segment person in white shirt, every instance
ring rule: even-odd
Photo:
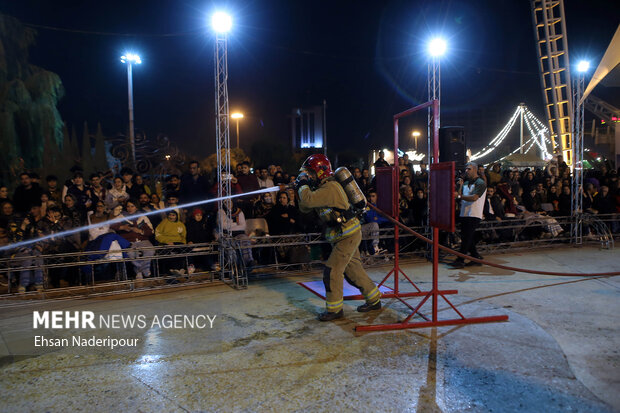
[[[455,195],[456,199],[461,201],[460,210],[461,234],[461,253],[478,259],[482,259],[476,248],[476,236],[475,232],[483,216],[484,205],[486,197],[486,192],[487,186],[485,182],[478,174],[478,165],[473,162],[466,163],[465,180],[459,179],[459,188]],[[465,265],[463,258],[459,257],[451,264],[452,267],[461,268]],[[470,260],[469,265],[482,265]]]

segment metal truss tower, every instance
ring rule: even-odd
[[[441,88],[440,81],[440,63],[439,58],[433,56],[428,64],[427,73],[427,78],[428,100],[431,101],[436,99],[441,102],[440,92]],[[432,147],[431,142],[433,121],[432,120],[432,111],[429,107],[427,118],[427,133],[428,141],[427,160],[428,164],[432,163],[431,159]],[[439,125],[440,117],[440,107],[439,105],[436,115]]]
[[[571,230],[571,237],[574,244],[582,245],[582,224],[583,202],[583,178],[584,124],[584,104],[580,102],[584,89],[584,73],[579,73],[578,77],[573,80],[573,116],[574,122],[572,132],[573,161],[571,212],[572,217]]]
[[[571,101],[573,97],[571,89],[569,62],[563,0],[531,0],[533,22],[537,44],[537,51],[541,83],[553,148],[556,148],[556,140],[560,140],[560,146],[564,160],[572,170],[574,164],[571,133],[573,125],[571,117],[573,108]]]
[[[229,127],[229,106],[227,82],[228,78],[227,55],[227,34],[217,32],[215,42],[215,98],[216,120],[216,143],[217,165],[217,180],[218,210],[225,210],[229,221],[231,217],[231,208],[223,208],[222,198],[231,195],[230,177],[231,173]],[[218,211],[218,232],[220,246],[219,251],[219,261],[222,279],[231,273],[231,260],[227,258],[228,253],[225,247],[231,237],[230,228],[225,229]]]

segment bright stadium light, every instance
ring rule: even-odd
[[[121,56],[121,63],[137,64],[141,64],[141,60],[139,56],[139,55],[131,53],[125,53],[127,54]]]
[[[435,57],[439,57],[443,55],[447,49],[447,45],[445,40],[440,38],[435,38],[430,41],[428,49],[431,56]]]
[[[578,63],[577,68],[578,72],[587,72],[589,68],[589,62],[584,60],[583,60]]]
[[[232,26],[232,21],[231,16],[223,12],[217,12],[213,14],[211,21],[212,26],[215,31],[219,33],[225,33],[229,32]]]

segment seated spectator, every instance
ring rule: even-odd
[[[171,174],[166,180],[167,183],[164,189],[163,197],[167,197],[169,192],[174,192],[178,194],[181,190],[180,182],[181,183],[179,176],[175,174]]]
[[[41,257],[42,253],[42,245],[36,244],[23,245],[12,250],[12,259],[9,264],[12,268],[19,267],[24,268],[20,271],[19,280],[18,293],[22,294],[25,293],[28,287],[33,286],[38,291],[43,291],[43,272],[42,268],[44,263]],[[22,241],[31,240],[39,237],[39,223],[42,219],[40,205],[34,203],[27,215],[18,226],[12,227],[10,239],[11,243],[18,243]]]
[[[70,220],[72,228],[76,228],[82,226],[85,221],[85,211],[78,209],[77,205],[77,201],[75,195],[69,193],[65,196],[64,203],[62,210],[63,216],[65,216]]]
[[[58,204],[62,204],[62,189],[58,187],[58,178],[54,175],[48,175],[46,178],[47,186],[47,190],[50,194],[50,198]]]
[[[0,205],[1,205],[5,202],[10,201],[10,199],[8,197],[8,190],[7,186],[1,185],[0,188]]]
[[[129,195],[126,190],[123,181],[120,177],[115,177],[113,181],[113,187],[107,192],[106,197],[105,203],[106,207],[109,211],[113,212],[113,215],[118,215],[122,209],[125,202],[129,199]]]
[[[416,195],[410,203],[410,209],[412,210],[413,218],[413,226],[425,226],[427,218],[427,205],[428,201],[426,195],[422,189],[416,189]]]
[[[490,186],[494,186],[501,182],[502,178],[501,169],[501,164],[495,162],[487,172],[488,176],[488,185]]]
[[[254,218],[265,218],[270,212],[274,206],[272,194],[270,193],[265,193],[261,195],[259,200],[254,204],[253,209],[253,214]]]
[[[537,196],[535,187],[530,187],[530,191],[524,194],[523,199],[523,204],[528,212],[544,214],[546,212],[542,210],[540,199]]]
[[[230,232],[234,238],[238,240],[242,248],[241,249],[242,257],[246,265],[250,267],[255,265],[255,263],[250,246],[251,242],[245,231],[246,229],[246,225],[245,216],[242,210],[230,199],[226,199],[222,204],[222,209],[218,210],[217,215],[217,225],[221,227],[225,232]],[[231,217],[229,220],[227,214],[230,210]]]
[[[39,222],[39,231],[40,235],[45,236],[51,235],[69,230],[74,228],[72,218],[63,215],[59,206],[50,206],[47,210],[47,216]],[[59,254],[65,254],[79,251],[81,247],[80,237],[80,233],[76,233],[56,238],[56,237],[49,238],[42,243],[42,251],[44,255]],[[49,269],[49,281],[51,286],[56,287],[66,287],[73,284],[74,285],[78,283],[78,273],[76,267],[58,267]],[[59,262],[72,260],[71,259],[62,257]],[[71,198],[70,194],[67,198]]]
[[[556,215],[559,210],[559,196],[557,192],[557,186],[553,185],[549,187],[549,192],[547,198],[547,202],[553,205],[553,214]]]
[[[157,193],[152,193],[150,196],[150,205],[153,210],[159,210],[165,208],[164,202],[161,199]]]
[[[138,196],[143,193],[150,195],[151,193],[151,188],[146,184],[142,175],[138,174],[137,173],[134,177],[134,184],[136,188],[136,193],[138,193]]]
[[[296,224],[298,212],[297,208],[290,205],[289,194],[285,191],[279,191],[277,194],[277,203],[266,216],[270,235],[282,235],[297,233],[297,228]]]
[[[568,186],[564,186],[562,189],[562,193],[559,197],[558,204],[558,210],[557,214],[560,216],[571,216],[572,201],[571,188]]]
[[[260,171],[260,175],[259,180],[258,178],[260,188],[270,188],[274,186],[274,182],[272,178],[269,175],[267,168],[261,168]]]
[[[399,217],[401,222],[407,226],[410,227],[414,225],[413,213],[412,209],[413,197],[413,191],[411,187],[406,185],[401,185],[399,192]]]
[[[158,225],[155,231],[155,237],[158,242],[163,245],[179,245],[186,244],[187,231],[185,225],[179,221],[177,210],[172,210],[167,212],[166,218]],[[163,272],[169,272],[177,274],[181,274],[185,273],[183,258],[175,258],[163,261],[160,265],[162,268]]]
[[[87,222],[89,226],[88,230],[89,234],[89,241],[92,241],[102,235],[109,233],[111,230],[109,225],[103,225],[95,226],[98,224],[102,224],[109,219],[109,215],[105,209],[105,205],[103,201],[98,201],[95,205],[95,211],[89,211],[87,215]]]
[[[538,199],[541,203],[548,203],[548,193],[547,189],[544,188],[544,184],[542,182],[538,182],[536,185],[536,195]]]
[[[166,217],[156,228],[155,233],[156,240],[163,245],[171,245],[186,244],[186,228],[184,224],[178,220],[178,213],[173,210],[167,212]]]
[[[210,224],[208,219],[204,215],[203,209],[198,208],[194,208],[191,217],[188,221],[187,226],[187,244],[201,244],[213,242],[214,238],[213,228]],[[212,256],[210,255],[197,255],[189,258],[194,271],[200,272],[211,268],[213,263]],[[192,249],[193,252],[210,251],[209,247],[204,246],[202,247],[197,247]],[[191,270],[192,266],[188,269]],[[191,273],[192,271],[187,271]]]
[[[138,258],[154,256],[153,246],[149,240],[154,231],[148,216],[138,215],[138,202],[134,199],[129,199],[125,206],[125,211],[120,215],[124,218],[122,222],[111,225],[111,228],[131,244],[131,250],[126,251],[129,259],[133,259],[132,263],[138,280],[144,277],[150,277],[151,273],[150,267],[151,263],[151,259],[136,259]]]
[[[609,189],[606,185],[602,185],[599,192],[595,196],[593,201],[592,210],[597,214],[610,214],[615,213],[615,201],[614,197],[610,194]]]
[[[381,227],[386,227],[390,225],[390,221],[382,215],[372,209],[368,209],[364,214],[365,223],[361,225],[364,238],[372,237],[370,247],[367,242],[364,243],[366,252],[371,255],[378,254],[386,251],[379,248],[380,241],[379,236]],[[371,190],[368,195],[368,202],[374,206],[377,206],[377,193],[375,190]]]
[[[583,205],[583,210],[585,213],[596,214],[596,211],[593,209],[594,199],[597,193],[596,188],[593,183],[586,183],[584,186],[582,205]],[[564,185],[569,187],[569,184]]]
[[[100,200],[95,204],[95,211],[89,211],[87,218],[89,225],[89,240],[84,250],[95,252],[87,256],[87,261],[103,260],[116,260],[128,256],[121,251],[130,247],[130,243],[112,230],[107,222],[112,217],[106,212],[104,202]],[[86,265],[81,268],[82,272],[87,280],[94,276],[94,279],[109,279],[114,272],[109,270],[109,263],[102,263],[93,265]],[[105,253],[97,252],[99,251],[105,251]]]
[[[48,191],[43,191],[41,195],[41,212],[42,216],[46,216],[48,206],[56,205],[55,201],[51,200]]]
[[[10,223],[12,222],[14,223],[19,221],[19,215],[14,212],[14,208],[12,202],[6,200],[0,207],[0,227],[8,228]]]
[[[174,192],[170,192],[167,196],[166,201],[166,208],[173,208],[177,212],[178,216],[180,222],[185,223],[186,221],[186,213],[184,209],[178,208],[179,198],[179,197],[178,193]]]
[[[282,172],[280,171],[276,171],[273,179],[274,185],[287,184],[287,182],[284,177]]]
[[[93,204],[95,204],[100,201],[105,203],[107,193],[107,189],[102,185],[102,180],[99,174],[95,173],[90,175],[90,188],[91,196]]]

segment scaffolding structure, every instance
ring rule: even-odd
[[[571,101],[573,97],[571,89],[569,61],[563,0],[531,0],[532,15],[536,41],[541,83],[552,145],[555,151],[556,140],[559,140],[564,161],[572,170],[574,163],[571,133],[573,126],[571,117],[573,108]]]
[[[573,117],[574,121],[572,135],[573,142],[572,143],[574,159],[572,179],[571,202],[571,212],[572,216],[571,231],[571,238],[573,243],[577,245],[581,245],[583,241],[582,234],[582,221],[581,216],[583,213],[583,181],[584,123],[584,103],[580,103],[584,88],[584,73],[580,73],[573,81]]]
[[[219,260],[221,279],[231,281],[235,287],[247,287],[247,276],[239,277],[234,270],[230,252],[232,234],[229,227],[225,226],[222,221],[224,217],[218,212],[224,210],[229,223],[231,219],[231,208],[224,207],[225,202],[231,202],[224,197],[231,195],[231,153],[229,133],[229,104],[227,83],[228,79],[228,68],[227,37],[227,33],[215,32],[215,92],[217,175],[218,217],[218,239],[220,243],[219,254]]]

